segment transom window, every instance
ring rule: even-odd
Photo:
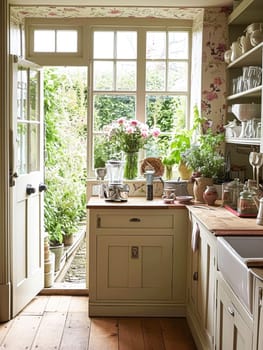
[[[48,52],[52,53],[59,52],[77,52],[78,48],[78,34],[77,30],[34,30],[34,52]]]
[[[159,127],[161,131],[157,147],[145,151],[147,156],[160,156],[165,155],[171,135],[177,130],[186,126],[189,102],[190,36],[189,30],[150,30],[138,28],[131,30],[115,30],[97,29],[93,31],[93,48],[91,72],[92,79],[90,93],[92,125],[92,158],[94,159],[93,168],[102,166],[101,160],[116,156],[113,145],[106,144],[104,130],[104,126],[121,117],[137,119],[151,126]]]
[[[37,25],[29,27],[28,35],[30,35],[29,46],[29,52],[30,56],[39,55],[46,55],[50,54],[55,55],[64,55],[68,54],[75,55],[79,55],[81,49],[80,45],[81,39],[81,27],[71,26],[63,26],[57,27],[46,25]]]

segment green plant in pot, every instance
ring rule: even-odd
[[[191,177],[192,169],[185,164],[185,160],[183,156],[186,151],[190,148],[193,142],[193,138],[196,132],[199,130],[204,119],[200,117],[197,107],[195,105],[194,110],[194,121],[193,126],[190,130],[183,129],[176,131],[170,143],[169,147],[169,151],[168,155],[163,158],[162,161],[166,168],[168,168],[172,173],[172,167],[176,164],[178,165],[178,169],[180,176],[181,180],[187,180]]]
[[[205,134],[199,135],[197,142],[184,152],[183,158],[187,166],[193,170],[194,187],[193,191],[194,191],[195,200],[199,202],[203,202],[203,193],[207,186],[212,185],[214,181],[222,175],[224,171],[225,162],[223,154],[221,154],[220,147],[224,139],[224,133],[213,133],[211,129],[208,129]]]
[[[179,168],[182,166],[183,162],[182,156],[185,151],[191,146],[192,132],[194,130],[187,130],[183,129],[182,131],[176,133],[173,138],[170,144],[169,151],[168,155],[163,158],[162,161],[164,165],[166,168],[166,177],[168,180],[172,178],[172,170],[174,165],[177,164]],[[181,178],[182,180],[189,179],[191,175],[191,169],[189,173],[189,171],[185,173],[185,175],[181,174]]]
[[[49,241],[50,245],[49,248],[51,252],[55,254],[55,264],[54,268],[55,272],[58,272],[60,269],[60,265],[64,247],[63,240],[63,236],[60,224],[58,224],[55,230],[49,231],[48,233],[49,237]]]

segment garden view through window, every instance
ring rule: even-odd
[[[105,126],[117,119],[122,117],[130,119],[135,119],[147,123],[149,127],[157,127],[162,131],[156,146],[148,145],[145,156],[164,156],[167,151],[167,145],[171,137],[176,131],[185,127],[189,102],[190,32],[186,30],[148,30],[140,28],[135,30],[94,30],[93,35],[93,49],[91,93],[90,97],[93,135],[93,153],[94,157],[93,168],[103,167],[108,159],[121,157],[113,146],[107,142],[104,134]]]

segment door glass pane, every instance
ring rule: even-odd
[[[39,152],[40,154],[39,145],[39,124],[30,124],[29,129],[29,157],[28,172],[39,170]]]
[[[17,166],[18,174],[26,174],[27,172],[28,166],[27,161],[28,145],[27,141],[28,137],[28,124],[22,123],[18,123],[17,126]]]
[[[23,67],[19,67],[17,78],[17,119],[20,120],[26,120],[27,118],[27,103],[28,83],[28,74],[27,70],[22,68]]]
[[[39,158],[40,148],[39,150],[40,126],[39,122],[40,120],[39,95],[39,80],[40,76],[38,71],[25,68],[19,67],[18,73],[17,96],[18,115],[17,116],[17,170],[19,174],[25,174],[34,171],[39,170],[40,162]]]
[[[137,33],[135,32],[117,32],[117,59],[133,59],[137,58]]]
[[[29,84],[30,84],[29,104],[29,109],[30,113],[29,118],[31,120],[39,120],[39,107],[38,103],[39,103],[38,99],[39,91],[39,73],[38,71],[30,70],[30,80]]]

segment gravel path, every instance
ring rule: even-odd
[[[63,282],[80,283],[85,283],[86,279],[86,239],[83,239],[83,240],[80,245],[68,270],[64,278]]]

